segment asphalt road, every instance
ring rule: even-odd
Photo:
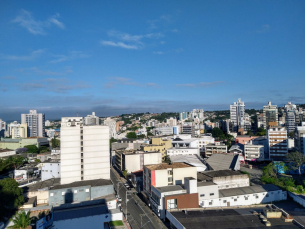
[[[124,185],[124,182],[118,178],[115,172],[111,168],[111,179],[115,186],[115,189],[118,190],[119,195],[122,199],[121,206],[123,210],[125,217],[128,221],[132,229],[138,229],[143,228],[156,229],[167,228],[162,222],[139,198],[136,194],[134,194],[135,190],[134,189],[127,191]],[[127,207],[127,217],[126,214],[126,191],[127,193],[127,200],[128,198]],[[122,183],[117,184],[121,181]]]

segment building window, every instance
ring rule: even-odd
[[[237,199],[234,199],[235,202],[237,202]]]
[[[266,197],[269,197],[269,194],[267,194]]]
[[[173,180],[173,178],[172,177],[168,177],[168,182],[172,182]]]
[[[213,196],[214,194],[215,193],[210,193],[210,196]]]
[[[228,201],[224,200],[223,199],[223,203],[226,203]]]
[[[89,189],[86,189],[87,194],[89,191]]]
[[[176,209],[177,207],[177,199],[169,199],[171,200],[167,200],[167,209]]]
[[[212,202],[209,202],[209,205],[212,205]]]
[[[206,195],[204,194],[200,194],[200,197],[204,197]]]
[[[248,197],[245,197],[245,200],[248,200]]]
[[[173,174],[172,170],[168,170],[168,175],[173,175]]]

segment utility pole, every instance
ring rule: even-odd
[[[127,206],[128,198],[127,200],[128,194],[128,193],[132,193],[132,191],[127,191],[126,189],[126,221],[128,217],[128,210]]]

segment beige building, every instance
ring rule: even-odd
[[[161,152],[162,156],[162,157],[166,156],[166,150],[172,147],[172,143],[170,139],[164,139],[161,137],[153,137],[152,140],[152,144],[150,145],[142,145],[140,149],[146,152],[154,151]]]
[[[248,161],[257,161],[264,160],[264,145],[254,145],[253,146],[252,141],[250,141],[250,144],[245,144],[244,146],[244,150],[245,160]]]
[[[27,138],[28,134],[27,136],[27,124],[25,123],[23,123],[17,126],[12,127],[12,139],[25,138]]]
[[[152,165],[144,165],[143,170],[143,185],[144,191],[150,195],[151,193],[151,186],[156,187],[162,187],[170,185],[179,185],[184,184],[184,178],[187,177],[192,177],[196,179],[197,179],[197,168],[188,164],[180,162],[176,162],[178,163],[169,163],[171,164],[164,163]]]
[[[269,159],[275,160],[275,161],[279,160],[283,160],[288,152],[288,145],[287,136],[287,132],[285,127],[284,127],[279,126],[269,127],[267,137],[268,137],[269,155]]]
[[[224,143],[219,142],[215,141],[215,143],[213,143],[205,145],[205,157],[210,157],[212,154],[217,153],[227,153],[227,145]]]
[[[159,152],[147,152],[135,150],[134,150],[119,149],[115,151],[115,163],[117,167],[118,168],[122,171],[126,170],[129,174],[130,173],[137,171],[142,170],[144,165],[158,164],[162,163],[161,153]]]

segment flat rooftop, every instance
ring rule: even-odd
[[[164,163],[152,165],[146,165],[147,168],[151,170],[161,170],[171,168],[181,168],[194,167],[185,163],[179,162],[173,162],[175,163],[167,164],[169,163]]]
[[[61,184],[55,185],[52,187],[50,187],[50,190],[61,189],[71,188],[75,187],[88,186],[94,187],[99,186],[109,185],[113,185],[113,184],[110,180],[100,179],[94,179],[96,180],[79,181],[67,184]]]
[[[218,185],[213,182],[209,181],[206,182],[197,182],[197,187],[207,186],[216,185]]]
[[[254,211],[259,212],[263,212],[263,208],[240,208],[236,209],[228,209],[210,210],[192,211],[188,210],[186,214],[181,211],[173,212],[175,211],[169,212],[187,229],[211,229],[209,228],[217,229],[248,228],[246,229],[255,228],[266,228],[265,224],[260,220],[258,215],[253,214]],[[283,219],[271,218],[266,219],[272,224],[269,228],[286,229],[290,229],[299,228],[299,227],[290,222],[285,222]]]
[[[236,188],[226,189],[219,190],[219,197],[229,197],[234,196],[251,194],[256,193],[260,193],[272,191],[277,191],[281,190],[280,188],[274,185],[270,184],[265,184],[267,185],[258,185],[243,187]]]
[[[237,175],[246,175],[244,174],[243,174],[238,171],[234,171],[227,169],[229,170],[208,171],[202,172],[197,173],[197,180],[200,181],[212,181],[214,177],[232,176]]]
[[[177,185],[168,185],[170,186],[158,187],[156,188],[160,193],[167,192],[175,191],[184,190],[181,186]]]

